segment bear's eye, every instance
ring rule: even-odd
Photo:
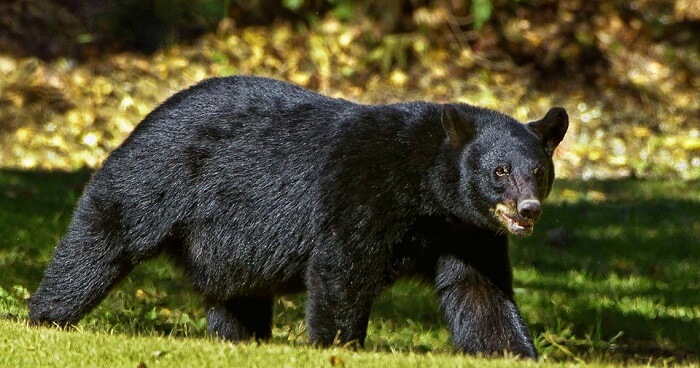
[[[510,174],[511,170],[510,166],[508,165],[504,165],[497,167],[495,170],[495,174],[500,177],[502,177]]]
[[[533,173],[536,178],[541,178],[544,174],[544,170],[542,167],[538,166],[533,169]]]

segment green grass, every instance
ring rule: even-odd
[[[0,320],[0,348],[4,349],[0,357],[0,366],[5,367],[146,367],[361,367],[470,367],[479,368],[520,367],[536,367],[536,362],[512,359],[490,359],[467,357],[453,354],[415,353],[394,353],[386,351],[355,351],[338,347],[327,349],[319,349],[291,344],[273,343],[260,345],[252,343],[233,344],[207,339],[189,339],[107,334],[82,331],[64,332],[53,329],[30,328],[22,324]],[[616,367],[615,364],[598,362],[593,364],[558,363],[548,365],[559,367]]]
[[[66,228],[74,205],[90,173],[64,173],[25,172],[0,170],[0,352],[0,366],[69,366],[84,362],[91,366],[136,366],[142,362],[147,366],[332,366],[396,366],[530,366],[529,362],[468,358],[453,352],[431,288],[412,282],[403,282],[388,290],[374,305],[366,350],[356,352],[340,348],[321,350],[309,347],[303,319],[304,295],[280,298],[275,305],[275,326],[271,343],[230,345],[207,337],[203,305],[182,276],[161,258],[140,266],[72,331],[27,327],[26,298],[37,287],[55,244]],[[700,342],[700,182],[626,180],[622,181],[559,181],[547,202],[542,219],[532,238],[514,239],[511,251],[515,274],[516,297],[541,355],[541,361],[554,367],[583,361],[592,366],[685,364],[699,366]]]

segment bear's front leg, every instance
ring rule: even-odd
[[[436,286],[442,311],[452,335],[452,342],[457,349],[469,354],[483,353],[489,355],[507,352],[521,356],[536,359],[537,353],[532,340],[527,330],[513,297],[511,272],[507,256],[507,243],[503,249],[487,251],[474,261],[465,261],[463,257],[454,255],[441,256],[436,265]]]
[[[307,273],[307,293],[306,314],[308,331],[311,342],[323,346],[328,346],[335,343],[364,345],[372,303],[381,288],[379,280],[380,275],[376,267],[352,261],[345,257],[337,255],[315,257],[310,264]]]

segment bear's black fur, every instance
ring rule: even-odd
[[[101,301],[113,286],[141,262],[165,252],[181,265],[206,301],[210,333],[232,340],[271,337],[273,297],[308,290],[307,317],[310,340],[323,346],[338,341],[363,344],[373,299],[386,287],[402,276],[419,276],[434,283],[456,349],[469,353],[513,353],[536,358],[536,352],[514,301],[507,234],[528,235],[540,213],[540,202],[549,192],[554,176],[551,155],[567,131],[568,117],[562,108],[553,108],[543,119],[526,125],[495,111],[462,104],[403,103],[388,105],[363,105],[323,96],[286,83],[258,77],[212,78],[177,94],[149,114],[95,174],[80,199],[67,233],[58,244],[42,283],[29,302],[31,322],[75,323]]]

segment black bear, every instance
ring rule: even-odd
[[[310,340],[319,345],[345,342],[364,343],[372,302],[381,291],[401,277],[419,277],[434,283],[455,348],[466,353],[513,353],[532,358],[538,356],[514,301],[507,235],[528,236],[541,213],[541,200],[547,196],[555,176],[551,156],[568,128],[568,116],[563,108],[552,108],[542,119],[525,125],[499,112],[467,105],[417,102],[382,105],[364,105],[323,96],[287,83],[264,78],[241,76],[209,79],[175,95],[151,112],[93,176],[80,199],[66,235],[60,240],[42,282],[28,303],[31,323],[74,324],[104,298],[110,289],[137,265],[163,252],[184,269],[207,304],[208,332],[230,340],[271,337],[274,296],[308,291],[306,315]]]

